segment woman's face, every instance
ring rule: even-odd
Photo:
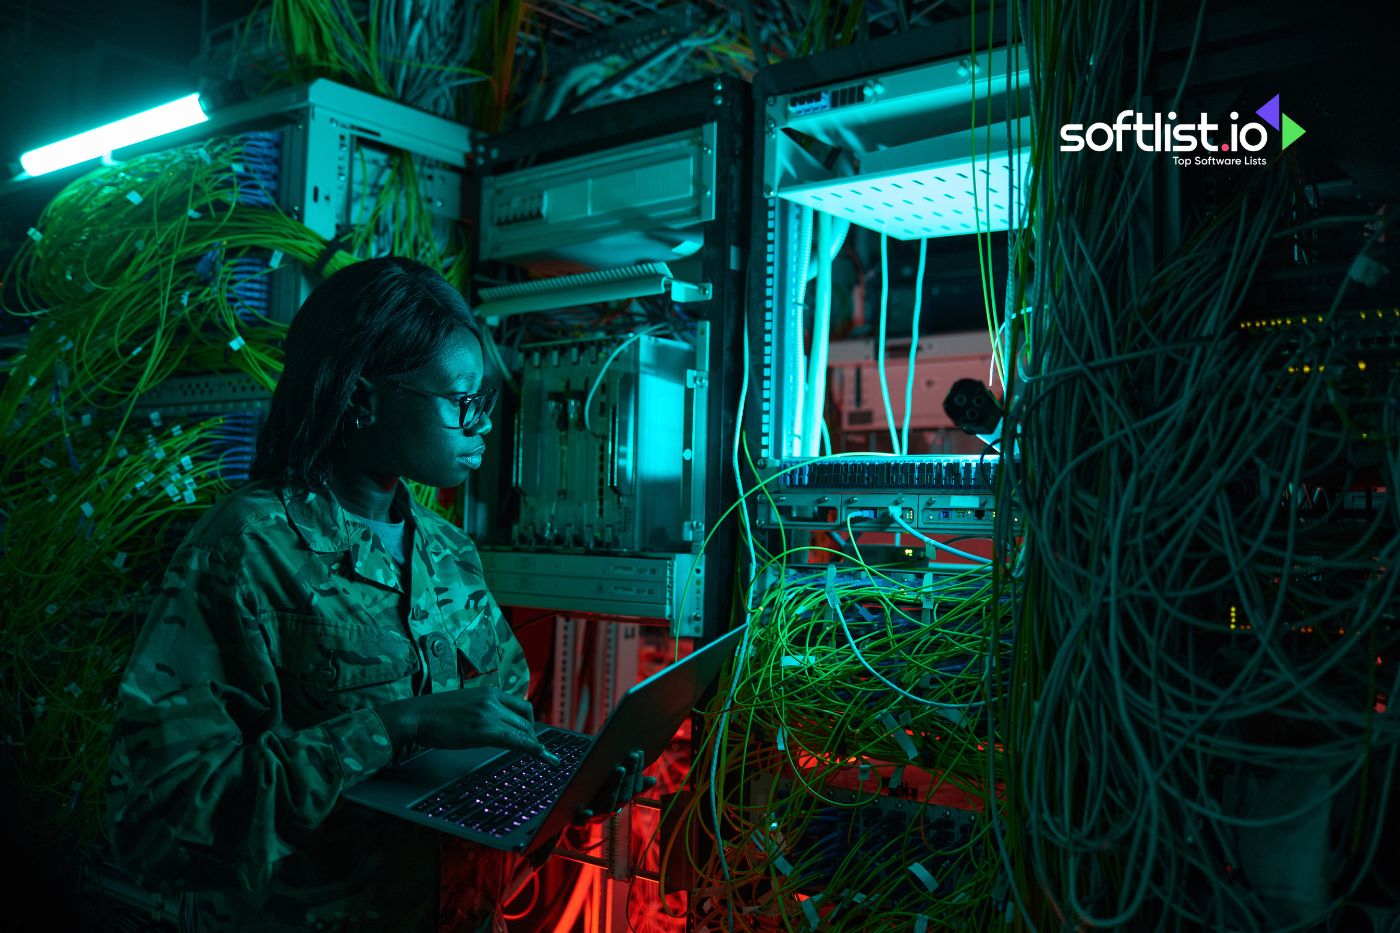
[[[438,396],[458,396],[483,391],[484,363],[480,344],[467,328],[456,325],[431,360],[421,368],[391,380],[373,379],[375,396],[373,433],[366,437],[370,472],[393,480],[402,477],[437,488],[461,485],[470,471],[479,467],[492,424],[488,416],[475,426],[460,427],[460,404],[454,399],[422,395],[394,384],[395,380],[407,387]]]

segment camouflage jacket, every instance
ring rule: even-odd
[[[410,525],[407,583],[378,537],[343,511],[330,494],[251,483],[220,501],[191,530],[172,560],[121,681],[111,747],[107,821],[114,852],[150,889],[181,893],[200,930],[436,930],[439,874],[438,834],[338,799],[341,791],[391,762],[393,751],[375,706],[419,693],[494,684],[524,696],[529,675],[522,650],[485,585],[474,544],[466,533],[413,502],[401,484],[394,501]]]

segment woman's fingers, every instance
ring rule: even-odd
[[[518,750],[530,754],[534,754],[543,757],[550,754],[535,737],[533,731],[523,732],[513,729],[502,729],[484,736],[484,744],[496,747]]]
[[[534,739],[535,733],[532,721],[507,710],[503,710],[499,720],[501,725]]]
[[[640,795],[643,786],[645,762],[644,753],[640,750],[635,750],[633,754],[632,783],[629,789],[628,800]]]
[[[620,809],[627,798],[623,795],[627,792],[629,774],[628,767],[619,764],[615,770],[615,780],[613,786],[613,797],[612,808],[614,812]]]
[[[523,698],[503,692],[498,695],[502,706],[520,716],[524,717],[533,723],[533,708],[529,702]]]

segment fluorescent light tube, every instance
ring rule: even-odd
[[[106,155],[114,150],[208,121],[208,117],[201,107],[197,92],[171,102],[25,153],[19,159],[23,168],[30,176],[37,176]]]

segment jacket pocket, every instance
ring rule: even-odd
[[[361,692],[372,695],[375,703],[394,698],[399,693],[393,686],[404,681],[402,696],[411,694],[410,676],[418,667],[417,655],[410,641],[401,634],[372,626],[330,622],[322,618],[289,613],[278,613],[279,638],[285,675],[310,697],[331,698],[338,704],[353,708],[364,704],[351,702],[349,695]]]
[[[499,668],[501,657],[501,647],[492,625],[490,613],[484,609],[473,614],[458,632],[455,642],[457,648],[460,677],[465,681],[486,674],[494,674]]]

